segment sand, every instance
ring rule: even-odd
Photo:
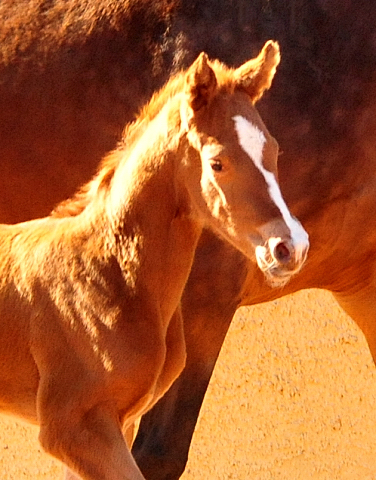
[[[268,304],[239,309],[221,353],[197,426],[191,448],[189,461],[182,480],[309,480],[376,480],[376,371],[363,335],[348,316],[341,311],[329,293],[316,290],[308,290]],[[61,465],[43,452],[37,442],[37,430],[10,418],[0,417],[0,480],[61,480]]]

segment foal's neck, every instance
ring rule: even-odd
[[[203,227],[194,214],[185,185],[179,177],[181,158],[177,138],[175,146],[170,138],[164,138],[150,148],[142,144],[132,152],[130,156],[115,175],[109,198],[113,240],[119,264],[128,283],[137,292],[142,291],[157,302],[163,318],[169,319],[177,307],[190,271],[197,243]]]

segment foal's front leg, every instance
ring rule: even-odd
[[[55,358],[46,355],[41,362],[42,354],[38,356],[40,376],[40,382],[38,390],[38,418],[40,426],[39,440],[43,448],[50,454],[65,464],[71,471],[66,478],[85,480],[145,480],[136,463],[122,435],[118,405],[112,400],[113,394],[112,389],[108,387],[105,375],[93,369],[87,370],[78,357],[65,348],[64,352],[55,347]],[[125,392],[127,397],[122,399],[125,411],[142,401],[142,393],[136,388],[130,388]]]
[[[72,471],[66,472],[66,479],[73,480],[145,480],[137,466],[122,436],[120,426],[109,410],[104,406],[96,406],[90,412],[86,412],[80,420],[73,413],[72,418],[76,418],[77,423],[75,425],[66,418],[53,421],[48,425],[41,425],[40,442],[46,451],[65,463]]]

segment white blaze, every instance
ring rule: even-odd
[[[309,245],[307,232],[297,220],[293,218],[283,198],[277,181],[273,173],[265,169],[262,162],[263,157],[262,153],[266,139],[262,131],[242,116],[238,115],[233,117],[234,122],[240,145],[252,160],[256,167],[262,174],[268,187],[268,191],[271,198],[280,211],[283,218],[291,233],[291,239],[295,247],[300,247],[303,249]]]

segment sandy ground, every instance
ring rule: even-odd
[[[310,290],[264,305],[241,309],[235,319],[225,344],[203,407],[192,445],[184,480],[308,480],[376,480],[376,371],[364,338],[352,321],[342,312],[328,293]],[[36,440],[37,429],[18,423],[12,419],[4,418],[0,424],[0,480],[25,480],[60,479],[61,466],[42,452]]]

